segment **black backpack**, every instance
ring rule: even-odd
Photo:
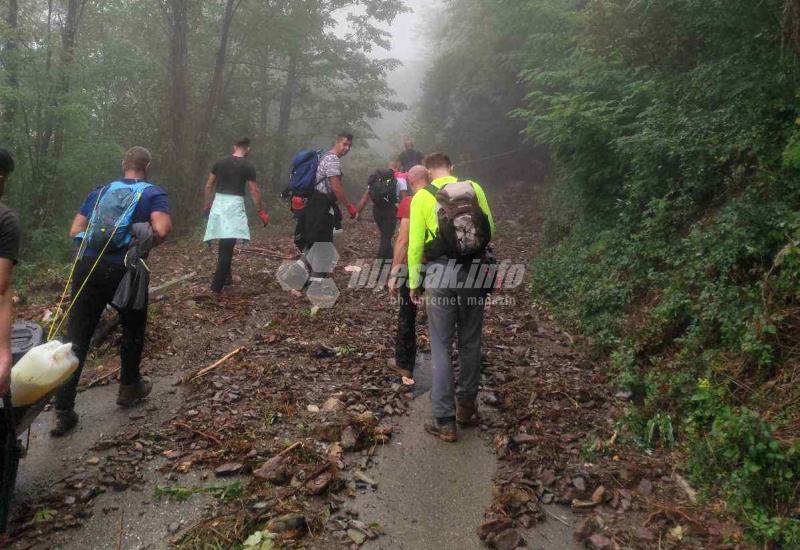
[[[397,180],[395,179],[393,170],[377,170],[369,176],[368,184],[370,197],[376,207],[384,207],[395,206],[397,202]]]

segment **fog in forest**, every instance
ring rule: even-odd
[[[434,60],[430,49],[436,41],[433,31],[435,25],[431,18],[440,16],[442,12],[441,1],[407,0],[404,4],[413,11],[399,15],[391,27],[391,47],[385,54],[400,61],[402,65],[388,75],[389,86],[396,92],[398,100],[409,108],[401,112],[385,111],[380,119],[370,122],[379,138],[371,142],[370,146],[382,154],[390,156],[397,153],[402,144],[403,135],[413,136],[414,120],[422,90],[422,84],[426,70]]]

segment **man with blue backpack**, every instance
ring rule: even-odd
[[[348,199],[343,185],[340,159],[349,153],[354,138],[351,133],[341,132],[337,137],[333,148],[327,152],[303,150],[296,155],[292,162],[292,171],[288,190],[292,197],[292,208],[297,224],[295,231],[295,243],[304,253],[304,258],[300,261],[309,266],[313,264],[319,267],[329,262],[329,258],[318,258],[314,262],[306,256],[316,242],[333,242],[334,229],[341,228],[342,214],[339,204],[344,205],[352,219],[357,218],[358,210]],[[312,281],[329,276],[332,266],[328,266],[319,271],[312,273]]]
[[[107,305],[113,302],[116,291],[128,270],[132,250],[138,248],[137,257],[147,256],[134,239],[134,233],[152,238],[152,247],[162,244],[172,227],[166,191],[147,181],[151,158],[150,151],[141,147],[134,147],[125,152],[122,164],[123,178],[91,191],[76,215],[69,234],[80,243],[72,280],[72,301],[67,322],[67,336],[80,362],[79,368],[59,390],[55,402],[55,413],[51,436],[58,437],[65,435],[77,425],[78,416],[74,409],[77,388],[92,336]],[[120,383],[117,404],[122,407],[129,407],[147,396],[152,391],[152,383],[141,376],[140,371],[147,317],[147,304],[143,307],[119,310],[122,333],[120,348]]]

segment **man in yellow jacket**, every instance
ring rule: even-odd
[[[442,153],[434,153],[425,158],[425,164],[432,180],[430,186],[415,194],[411,203],[408,252],[409,282],[412,300],[417,304],[422,304],[423,271],[425,271],[424,284],[425,302],[428,320],[433,368],[432,397],[433,421],[426,425],[426,430],[443,441],[452,442],[457,440],[456,421],[463,425],[474,425],[478,419],[476,401],[480,376],[481,348],[485,291],[482,284],[474,284],[474,273],[469,264],[481,261],[480,256],[467,259],[432,244],[439,239],[439,209],[436,192],[459,181],[453,174],[452,164],[448,156]],[[468,182],[472,188],[479,207],[485,218],[488,233],[487,240],[494,234],[495,225],[484,191],[478,183]],[[452,340],[457,333],[460,368],[458,399],[456,403],[451,356]]]

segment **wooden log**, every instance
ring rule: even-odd
[[[193,376],[189,378],[189,381],[193,381],[206,375],[210,372],[216,369],[222,365],[231,358],[240,353],[244,348],[238,348],[233,351],[229,353],[222,358],[211,365],[200,370]]]

